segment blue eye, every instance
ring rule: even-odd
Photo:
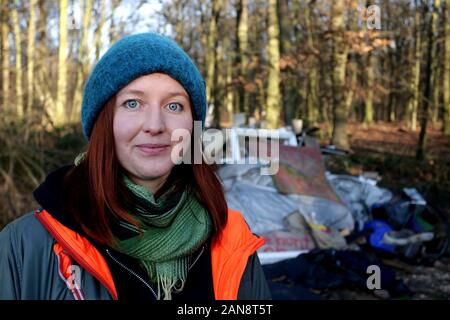
[[[135,108],[139,107],[139,102],[137,100],[131,99],[129,100],[128,100],[124,102],[124,106],[130,109],[135,109]]]
[[[170,111],[179,112],[183,110],[183,106],[181,104],[177,103],[171,103],[167,105],[167,107]]]

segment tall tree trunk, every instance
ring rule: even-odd
[[[99,0],[97,4],[98,15],[100,16],[97,27],[95,31],[94,37],[95,49],[95,61],[98,61],[100,57],[100,54],[102,42],[101,36],[102,36],[103,27],[105,23],[106,9],[105,1],[103,0]]]
[[[110,20],[109,35],[109,39],[110,45],[116,42],[118,34],[117,29],[115,18],[114,14],[120,3],[120,0],[111,0],[110,5],[111,11],[110,15],[111,19]]]
[[[308,58],[309,61],[307,79],[307,93],[306,97],[307,115],[307,122],[313,124],[317,122],[318,114],[318,104],[317,71],[317,65],[316,50],[314,45],[312,23],[312,13],[315,1],[316,0],[311,0],[305,7],[305,17],[307,37],[307,44],[310,54]]]
[[[355,56],[357,55],[352,55],[352,57],[348,60],[350,60],[347,64],[347,70],[350,75],[350,84],[345,96],[345,104],[346,108],[350,114],[348,115],[351,115],[351,109],[353,102],[354,94],[357,83],[358,75],[358,57]],[[355,117],[358,118],[358,113],[355,112]]]
[[[445,7],[443,16],[444,32],[445,43],[444,56],[443,86],[444,102],[444,112],[443,131],[445,135],[450,135],[450,24],[449,20],[450,16],[450,0],[445,0]]]
[[[296,73],[291,66],[287,65],[283,68],[280,67],[280,75],[281,79],[280,84],[281,104],[280,113],[281,111],[280,119],[283,119],[284,124],[289,124],[293,117],[294,109],[296,105],[296,92],[299,90],[295,80]],[[293,48],[293,40],[292,36],[294,27],[293,20],[289,19],[289,14],[291,10],[297,9],[292,3],[291,5],[289,0],[277,0],[277,15],[279,26],[280,58],[286,60],[292,58]]]
[[[25,119],[27,124],[25,129],[24,138],[25,142],[27,142],[30,134],[30,124],[33,119],[33,112],[32,107],[34,100],[34,77],[35,47],[36,25],[36,15],[35,15],[37,0],[31,0],[29,4],[29,11],[30,15],[28,24],[27,47],[27,102],[26,111],[27,115]]]
[[[397,80],[398,74],[396,67],[397,63],[396,58],[396,54],[399,50],[395,51],[391,48],[388,48],[387,64],[389,72],[388,91],[389,89],[388,106],[388,121],[393,123],[396,119],[397,88],[398,84]],[[388,30],[391,30],[393,25],[392,16],[392,8],[391,4],[389,0],[384,0],[383,5],[387,10],[384,10],[385,16],[386,26]]]
[[[47,34],[46,30],[47,26],[47,17],[46,0],[38,0],[38,8],[39,14],[38,25],[36,45],[37,47],[37,54],[40,58],[36,63],[36,68],[43,68],[47,70],[50,69],[46,63],[48,63],[49,56],[47,42]]]
[[[439,83],[440,75],[438,48],[439,26],[439,11],[441,4],[441,0],[434,0],[433,6],[432,19],[433,23],[431,23],[433,40],[432,44],[431,71],[431,81],[432,99],[431,108],[432,116],[431,118],[433,123],[437,123],[440,106],[439,107],[440,85]]]
[[[224,37],[223,41],[223,45],[224,51],[222,56],[222,60],[225,60],[225,69],[226,75],[224,81],[221,86],[224,90],[224,95],[225,117],[224,126],[230,127],[233,123],[233,105],[234,101],[233,94],[234,90],[232,89],[233,73],[233,49],[231,45],[231,41],[230,37]]]
[[[15,42],[15,64],[15,76],[16,104],[16,114],[18,119],[22,119],[24,114],[23,89],[23,85],[22,78],[23,74],[22,61],[22,40],[20,26],[20,22],[18,16],[18,1],[16,0],[13,2],[12,17],[13,30]]]
[[[215,71],[216,67],[217,45],[217,26],[220,13],[221,4],[221,0],[213,0],[212,3],[211,14],[211,18],[209,24],[208,31],[207,46],[207,50],[205,58],[207,67],[206,74],[206,93],[207,103],[214,105],[215,110],[216,108],[215,103],[213,95],[214,91]]]
[[[27,118],[29,119],[31,118],[32,106],[34,98],[33,85],[34,76],[35,46],[36,22],[35,15],[37,0],[30,0],[29,7],[30,15],[28,28],[27,57],[27,98],[28,96],[27,105]]]
[[[331,143],[339,148],[346,149],[350,148],[347,132],[347,124],[348,110],[345,101],[345,84],[348,46],[345,41],[344,36],[345,29],[344,18],[344,12],[345,6],[343,1],[333,1],[332,4],[331,29],[333,33],[332,42],[333,40],[333,51],[332,55],[333,67],[332,71],[333,103],[333,130]]]
[[[0,111],[3,112],[10,107],[9,103],[10,83],[10,62],[9,64],[10,51],[8,37],[9,32],[8,23],[8,0],[2,0],[1,5],[1,12],[2,12],[0,24],[1,26],[1,56],[2,84],[2,88],[1,95],[2,99],[1,102],[4,109]]]
[[[83,24],[82,29],[82,35],[81,40],[79,45],[78,56],[78,63],[76,81],[74,96],[71,113],[70,120],[72,122],[78,121],[80,114],[80,109],[82,97],[82,88],[84,84],[88,72],[90,68],[90,62],[89,55],[90,51],[88,47],[88,38],[91,21],[91,16],[93,5],[93,0],[85,0],[84,3]]]
[[[205,53],[198,57],[199,61],[201,58],[203,68],[205,71],[205,75],[206,73],[207,67],[206,56],[206,52],[208,49],[208,36],[207,32],[201,32],[200,35],[200,40],[202,51]],[[207,10],[203,8],[203,2],[199,2],[199,6],[198,10],[200,11],[200,24],[201,26],[205,26],[208,20],[209,19]]]
[[[395,52],[389,52],[388,60],[389,72],[390,76],[389,81],[389,85],[388,90],[389,88],[388,109],[388,122],[392,122],[396,121],[397,115],[396,116],[397,90],[397,74],[395,66],[396,64],[396,56]]]
[[[58,69],[57,92],[56,104],[52,121],[55,125],[59,125],[63,124],[67,122],[66,108],[67,96],[67,59],[68,55],[67,44],[67,0],[60,0],[59,25],[59,38],[58,61]]]
[[[408,121],[411,129],[415,131],[417,127],[417,112],[420,99],[420,93],[419,89],[420,81],[420,73],[422,50],[422,43],[420,26],[421,24],[421,13],[418,4],[416,0],[415,9],[415,24],[414,28],[415,44],[413,50],[413,63],[411,72],[410,93],[410,98],[407,105],[407,111],[406,116],[409,118]]]
[[[177,43],[181,46],[182,46],[184,37],[184,24],[183,20],[184,12],[183,14],[184,1],[177,0],[175,4],[176,19],[175,32],[175,39]]]
[[[436,19],[437,15],[432,14],[428,6],[424,7],[426,12],[429,17],[428,28],[428,41],[426,62],[425,79],[424,97],[423,102],[423,107],[421,121],[421,128],[419,136],[419,141],[416,156],[417,159],[422,160],[426,157],[426,136],[427,126],[429,115],[430,106],[432,102],[432,68],[433,46],[433,42],[435,42],[433,31],[434,19]],[[436,10],[436,6],[432,9]]]
[[[237,13],[236,18],[237,24],[236,33],[236,46],[237,50],[236,54],[237,74],[239,80],[239,84],[237,92],[238,94],[238,111],[248,113],[248,94],[245,89],[245,87],[249,79],[248,78],[247,68],[248,68],[248,21],[248,0],[239,0],[237,3]]]
[[[361,69],[357,66],[360,64],[360,56],[357,54],[350,54],[348,58],[347,65],[346,69],[347,79],[349,78],[349,85],[346,91],[345,96],[345,105],[349,115],[350,117],[352,113],[352,108],[354,95],[357,86],[358,72]],[[356,6],[353,4],[353,0],[348,4],[351,4],[350,9],[349,7],[348,29],[354,34],[359,31],[358,20],[360,13]],[[359,117],[356,111],[355,113],[355,117]]]
[[[376,59],[373,51],[374,49],[373,46],[367,54],[365,63],[366,67],[366,91],[364,115],[364,124],[368,125],[372,124],[374,119],[373,100],[373,92],[375,78],[374,75],[374,67]],[[365,29],[367,40],[367,45],[371,47],[374,40],[375,40],[373,36],[373,30],[366,28]],[[366,2],[366,7],[369,7],[372,3],[372,1],[368,0]]]
[[[53,62],[53,57],[51,57],[47,42],[47,34],[46,30],[47,26],[47,15],[46,0],[39,0],[38,3],[39,13],[38,32],[37,45],[39,58],[36,62],[36,76],[35,87],[37,96],[44,107],[44,112],[41,119],[41,124],[47,124],[52,121],[52,117],[54,113],[56,102],[56,94],[52,94],[56,91],[53,87],[53,82],[50,78],[51,69]]]
[[[374,76],[374,70],[375,58],[372,50],[368,52],[366,59],[366,90],[365,107],[364,120],[364,124],[368,125],[372,124],[374,119],[373,114],[373,90],[375,77]]]
[[[223,54],[223,46],[219,45],[216,39],[216,44],[214,70],[214,76],[212,90],[212,98],[214,102],[214,122],[219,129],[221,126],[221,120],[223,112],[222,108],[223,104],[223,99],[221,95],[221,91],[220,88],[221,84],[225,81],[223,78],[221,73],[219,69],[219,65],[223,67],[223,62],[224,62],[222,58]]]
[[[281,100],[280,91],[280,60],[279,37],[279,27],[277,11],[277,0],[269,0],[268,5],[268,51],[269,67],[267,91],[266,110],[266,119],[268,128],[278,128],[280,117],[280,104]]]

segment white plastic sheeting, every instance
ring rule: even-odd
[[[358,230],[362,230],[365,222],[371,220],[371,209],[377,206],[380,206],[390,201],[393,195],[389,190],[378,187],[375,180],[369,179],[362,176],[336,175],[327,172],[326,175],[327,179],[334,190],[340,198],[352,212]]]
[[[353,230],[354,222],[351,212],[344,206],[329,200],[317,197],[297,195],[285,195],[278,192],[273,183],[271,176],[260,176],[258,165],[228,165],[220,168],[219,173],[224,185],[226,199],[229,207],[242,212],[252,231],[258,234],[262,234],[277,230],[284,230],[286,227],[283,221],[284,218],[295,211],[301,212],[310,223],[319,224],[338,230],[344,229]]]

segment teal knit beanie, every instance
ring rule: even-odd
[[[97,117],[108,100],[124,87],[138,77],[152,73],[159,72],[167,74],[176,80],[182,85],[189,95],[193,106],[194,120],[201,120],[203,127],[206,115],[206,104],[205,83],[197,67],[187,54],[171,39],[154,33],[143,33],[124,37],[113,45],[96,64],[85,85],[82,106],[82,125],[84,135],[89,139]]]

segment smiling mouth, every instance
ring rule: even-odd
[[[170,146],[171,145],[165,144],[143,144],[135,146],[144,154],[147,155],[157,155],[167,150]]]

